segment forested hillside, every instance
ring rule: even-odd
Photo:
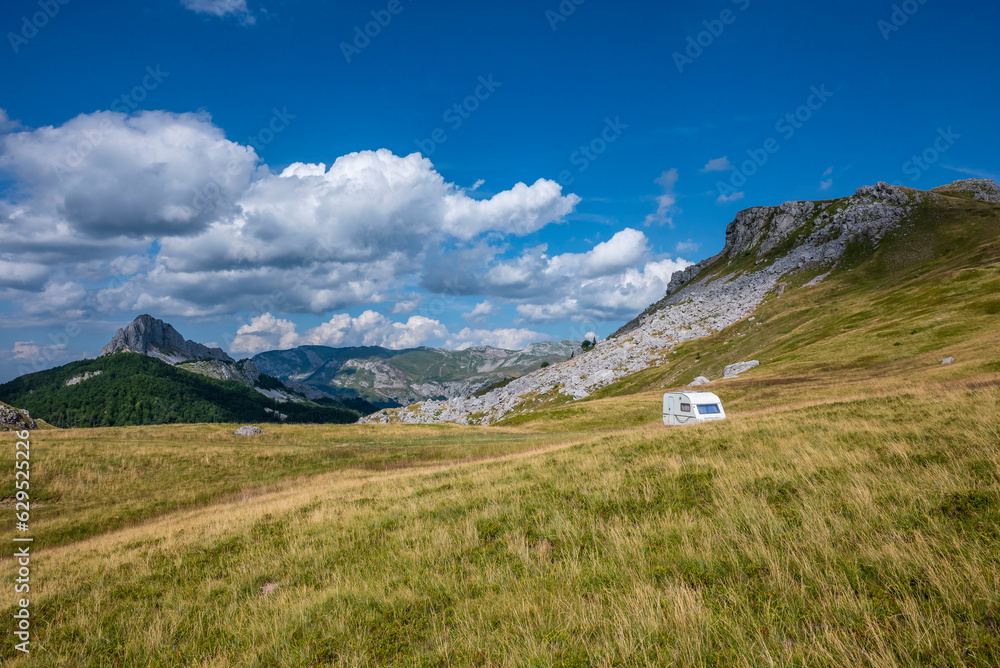
[[[359,419],[360,413],[337,402],[321,405],[313,403],[279,403],[236,381],[218,380],[195,374],[154,358],[135,353],[121,353],[99,358],[70,363],[61,367],[23,376],[0,386],[0,400],[27,410],[33,415],[59,427],[89,427],[218,422],[270,422],[349,423]]]

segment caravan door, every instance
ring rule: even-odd
[[[669,395],[665,397],[663,421],[665,425],[670,425],[675,424],[674,417],[675,419],[674,410],[674,398]]]

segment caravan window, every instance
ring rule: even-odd
[[[683,403],[683,401],[680,405],[680,411],[683,412],[691,412],[691,404],[689,403]]]
[[[720,408],[718,404],[700,404],[697,406],[699,414],[705,415],[706,414],[720,414],[721,412]]]

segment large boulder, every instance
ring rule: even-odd
[[[237,429],[234,433],[235,435],[246,436],[252,436],[259,435],[263,433],[259,427],[253,426],[244,426]]]
[[[703,376],[699,376],[690,383],[689,386],[698,386],[711,383],[711,380]]]

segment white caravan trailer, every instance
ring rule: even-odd
[[[725,419],[726,415],[719,397],[713,393],[703,392],[679,392],[665,394],[663,400],[663,421],[665,425],[679,425],[692,424]]]

